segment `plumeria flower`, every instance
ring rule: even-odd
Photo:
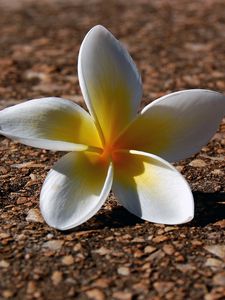
[[[27,145],[53,150],[72,151],[60,159],[53,167],[47,176],[42,188],[40,198],[40,207],[44,218],[49,225],[61,230],[66,230],[79,225],[93,216],[103,205],[111,189],[115,194],[122,205],[129,211],[142,219],[154,222],[168,224],[178,224],[190,221],[194,214],[194,206],[193,197],[189,186],[183,177],[169,162],[187,158],[200,150],[208,141],[216,131],[225,111],[225,97],[221,94],[207,90],[196,89],[172,93],[156,100],[148,105],[137,116],[137,111],[142,95],[141,79],[134,63],[128,53],[114,37],[111,33],[101,26],[95,26],[87,34],[81,46],[78,61],[78,74],[81,89],[90,114],[74,103],[64,99],[51,97],[33,100],[4,109],[0,113],[0,133]]]

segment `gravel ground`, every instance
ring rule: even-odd
[[[197,299],[212,300],[225,299],[225,182],[224,178],[225,170],[225,119],[221,124],[220,129],[208,145],[197,155],[176,164],[177,169],[184,175],[190,184],[195,196],[196,212],[195,218],[191,223],[177,226],[166,226],[144,222],[131,215],[117,203],[112,194],[101,211],[93,218],[73,231],[63,233],[48,227],[40,215],[38,205],[39,192],[45,176],[53,164],[63,153],[56,153],[27,147],[0,137],[0,279],[0,299],[12,299],[25,300],[36,299],[59,300],[63,299],[122,300]],[[217,0],[202,0],[196,1],[174,0],[170,1],[160,0],[102,1],[98,0],[76,1],[45,0],[39,1],[12,1],[0,0],[0,108],[34,98],[54,95],[70,99],[84,106],[78,83],[76,67],[78,50],[85,33],[93,26],[100,23],[112,31],[116,37],[125,43],[142,74],[144,90],[142,107],[156,98],[169,92],[188,88],[206,88],[225,92],[225,86],[225,13],[225,2]]]

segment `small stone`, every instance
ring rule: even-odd
[[[36,285],[34,281],[29,281],[27,287],[27,293],[29,294],[33,294],[36,290]]]
[[[213,282],[215,285],[224,286],[225,286],[225,272],[220,272],[222,273],[216,274],[213,278]]]
[[[184,256],[180,254],[178,254],[175,259],[176,262],[184,262],[185,260]]]
[[[148,261],[147,263],[144,263],[141,268],[143,270],[147,270],[151,271],[151,265]]]
[[[112,296],[113,296],[113,298],[120,300],[131,300],[132,298],[132,293],[123,291],[116,291],[118,292],[114,292]]]
[[[225,245],[212,245],[208,246],[204,246],[204,249],[213,254],[219,257],[224,260],[225,260]]]
[[[163,258],[165,255],[165,253],[160,249],[150,254],[146,260],[149,261],[159,260]]]
[[[225,294],[224,292],[222,296],[220,292],[218,292],[218,287],[215,288],[213,288],[210,292],[210,293],[205,294],[204,299],[205,300],[219,300],[224,299],[221,297],[225,295]]]
[[[17,204],[18,205],[26,203],[29,199],[30,198],[24,197],[19,197],[16,202]]]
[[[8,172],[6,168],[2,166],[0,166],[0,174],[4,174],[3,175],[7,174],[7,172]]]
[[[155,282],[153,285],[155,289],[160,295],[164,295],[165,294],[169,291],[174,287],[174,283],[173,282],[169,282],[162,281],[158,282]]]
[[[53,283],[53,285],[57,286],[62,280],[63,276],[62,272],[58,271],[54,271],[52,274],[51,279]]]
[[[141,243],[145,242],[144,238],[139,237],[135,237],[134,240],[133,238],[131,242],[137,243]]]
[[[214,175],[219,176],[223,176],[224,174],[224,172],[222,170],[218,169],[214,169],[211,173]]]
[[[192,240],[191,243],[193,246],[198,247],[196,246],[201,246],[203,244],[202,241],[196,240]]]
[[[207,266],[212,267],[216,267],[216,268],[224,266],[223,265],[223,264],[221,260],[214,258],[208,258],[205,264]]]
[[[8,290],[4,290],[2,293],[3,297],[7,299],[11,298],[12,297],[14,293],[12,291]]]
[[[130,273],[130,271],[128,267],[119,267],[117,270],[118,274],[125,276],[128,276]]]
[[[168,232],[173,231],[178,229],[178,227],[174,226],[166,226],[164,229],[165,232]]]
[[[101,248],[91,251],[93,252],[103,256],[110,253],[111,251],[108,249],[104,247],[101,247]]]
[[[74,264],[74,259],[72,255],[66,255],[68,256],[64,256],[62,259],[62,262],[63,264],[68,266]]]
[[[10,238],[10,235],[8,233],[4,232],[0,232],[0,239],[5,239]]]
[[[178,172],[182,172],[184,168],[184,166],[181,166],[179,165],[175,167],[178,171]]]
[[[24,235],[23,233],[21,234],[16,235],[15,239],[19,241],[22,241],[26,239],[26,235]]]
[[[193,271],[196,270],[195,266],[191,264],[176,264],[176,268],[182,272],[185,273],[189,271]]]
[[[158,235],[160,236],[157,236],[151,240],[155,243],[160,243],[164,241],[168,240],[168,237],[163,235]]]
[[[5,260],[1,260],[0,263],[0,268],[8,268],[9,267],[9,263]]]
[[[47,239],[50,240],[55,236],[51,233],[48,233],[46,236]]]
[[[76,252],[81,250],[82,248],[81,243],[76,243],[78,244],[74,245],[73,250],[74,251]]]
[[[107,288],[109,286],[110,280],[111,279],[105,278],[100,278],[96,280],[93,284],[93,286],[101,288]]]
[[[50,250],[56,251],[60,250],[64,242],[65,241],[59,240],[50,240],[46,242],[42,245],[42,248],[46,248]]]
[[[36,181],[37,180],[37,176],[34,174],[32,173],[29,175],[32,181]]]
[[[43,217],[42,217],[40,212],[39,209],[33,208],[29,210],[28,213],[27,218],[26,216],[26,221],[31,222],[45,223],[44,222]]]
[[[138,250],[135,250],[134,254],[133,254],[135,258],[139,258],[143,256],[144,254],[141,250],[137,249]]]
[[[146,246],[144,249],[144,253],[149,254],[154,253],[152,252],[156,251],[156,248],[152,246]]]
[[[34,72],[33,70],[29,70],[27,71],[26,71],[24,75],[26,79],[30,80],[34,79],[38,79],[42,81],[46,81],[49,80],[49,76],[46,74],[42,72]]]
[[[143,291],[147,291],[148,289],[148,285],[145,281],[141,281],[137,283],[132,286],[132,288],[136,291],[138,290],[143,293]]]
[[[221,220],[220,220],[214,223],[214,225],[218,226],[223,229],[225,228],[225,219]]]
[[[86,295],[91,299],[96,300],[105,300],[105,296],[103,292],[99,289],[96,288],[92,289],[86,291]]]
[[[157,232],[157,235],[161,235],[164,234],[164,227],[163,229],[159,229]],[[161,225],[161,224],[160,223],[160,225]]]
[[[167,244],[163,246],[163,251],[168,255],[173,255],[175,251],[174,246],[170,244]]]
[[[75,295],[76,291],[74,287],[71,287],[68,292],[67,294],[69,297],[73,297]]]
[[[201,168],[206,166],[207,165],[206,162],[200,159],[197,159],[193,160],[188,164],[193,167],[197,167]]]

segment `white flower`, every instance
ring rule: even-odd
[[[64,156],[55,164],[45,180],[40,197],[40,207],[44,218],[49,225],[62,230],[66,230],[77,226],[92,217],[101,207],[112,189],[122,205],[132,213],[147,221],[168,224],[177,224],[187,222],[193,218],[194,210],[193,197],[187,182],[169,162],[185,158],[199,151],[203,145],[207,143],[217,129],[225,111],[225,96],[216,92],[198,89],[172,93],[157,100],[145,107],[140,114],[136,116],[142,93],[140,76],[130,56],[117,40],[103,26],[96,26],[86,35],[80,50],[78,62],[78,72],[81,89],[90,114],[75,104],[67,100],[53,97],[33,100],[0,111],[0,133],[28,145],[53,150],[72,151]]]

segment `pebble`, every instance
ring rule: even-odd
[[[8,173],[7,169],[5,167],[1,166],[0,167],[0,173],[3,174],[3,175]]]
[[[223,266],[223,264],[221,260],[214,258],[208,258],[206,261],[205,266],[214,267],[218,268]]]
[[[62,262],[63,264],[68,266],[74,264],[74,259],[72,255],[66,255],[68,256],[64,256],[62,259]]]
[[[1,260],[0,263],[0,268],[8,268],[9,267],[9,263],[5,260]]]
[[[110,253],[112,252],[108,249],[104,247],[99,247],[101,248],[91,251],[93,252],[103,256]]]
[[[184,166],[179,165],[174,168],[176,168],[178,172],[182,172],[184,168]]]
[[[100,278],[96,280],[93,284],[93,286],[101,288],[107,288],[109,286],[110,280],[111,279],[105,278]]]
[[[149,255],[147,259],[145,260],[150,261],[159,260],[165,256],[165,253],[160,249],[156,251]]]
[[[0,239],[5,239],[10,238],[10,235],[8,233],[4,232],[0,232]]]
[[[141,243],[145,242],[144,238],[139,237],[135,237],[134,240],[133,238],[131,242],[136,243]]]
[[[54,271],[52,274],[51,279],[53,283],[53,285],[57,286],[62,280],[63,276],[62,272],[58,271]]]
[[[31,222],[33,222],[44,223],[44,220],[39,210],[40,209],[33,208],[29,210],[26,218],[26,221]]]
[[[170,244],[167,244],[163,246],[163,251],[168,255],[170,255],[174,254],[175,250],[174,246]]]
[[[76,252],[81,250],[82,248],[82,247],[81,243],[76,243],[78,244],[74,245],[73,250],[74,251]]]
[[[141,250],[137,249],[136,251],[135,249],[134,256],[135,258],[139,258],[143,256],[144,254]]]
[[[192,240],[191,243],[194,247],[197,247],[202,245],[203,244],[202,241],[196,240]]]
[[[193,160],[188,164],[193,167],[197,167],[201,168],[206,166],[207,165],[206,162],[200,159],[197,159]]]
[[[169,291],[174,287],[174,283],[172,282],[158,281],[160,282],[155,282],[153,285],[155,289],[160,295],[164,295],[165,294]]]
[[[4,290],[2,293],[3,297],[6,299],[8,299],[12,297],[13,296],[13,292],[9,290]]]
[[[178,227],[176,226],[166,226],[164,229],[165,232],[168,232],[173,231],[178,229]]]
[[[16,205],[27,203],[25,202],[29,201],[29,198],[25,197],[19,197],[16,202],[18,204]]]
[[[156,251],[156,248],[152,246],[146,246],[144,249],[144,253],[149,254],[154,253],[152,252]]]
[[[218,176],[223,176],[224,174],[224,173],[222,170],[218,169],[213,169],[215,170],[211,171],[212,174]]]
[[[119,267],[117,270],[117,271],[119,275],[128,276],[130,273],[130,269],[127,267]]]
[[[50,240],[55,236],[51,233],[48,233],[46,236],[47,239]]]
[[[36,181],[37,180],[37,176],[34,174],[32,173],[29,175],[32,181]]]
[[[92,289],[86,291],[86,295],[91,299],[96,300],[105,300],[105,296],[103,292],[99,289],[96,288]]]
[[[43,242],[42,248],[46,248],[51,250],[56,251],[61,249],[64,242],[63,240],[50,240],[48,241],[44,243]]]
[[[124,291],[116,291],[118,292],[114,292],[112,296],[113,296],[113,298],[120,300],[131,300],[132,298],[132,293]]]
[[[163,235],[158,235],[160,236],[157,236],[151,240],[155,243],[160,243],[164,241],[168,240],[168,237]]]
[[[222,272],[218,274],[216,274],[213,278],[213,282],[215,285],[224,286],[225,288],[225,271],[223,272]]]
[[[221,220],[220,220],[214,223],[214,225],[216,225],[222,228],[222,229],[225,228],[225,219]]]
[[[34,281],[29,281],[27,285],[27,293],[29,294],[33,294],[36,290],[36,285]]]
[[[207,246],[204,246],[204,249],[213,254],[219,257],[224,260],[225,260],[225,245],[211,245]]]
[[[176,264],[176,268],[182,272],[185,273],[189,271],[193,271],[196,270],[195,266],[191,264],[182,264],[178,263],[180,264]]]

